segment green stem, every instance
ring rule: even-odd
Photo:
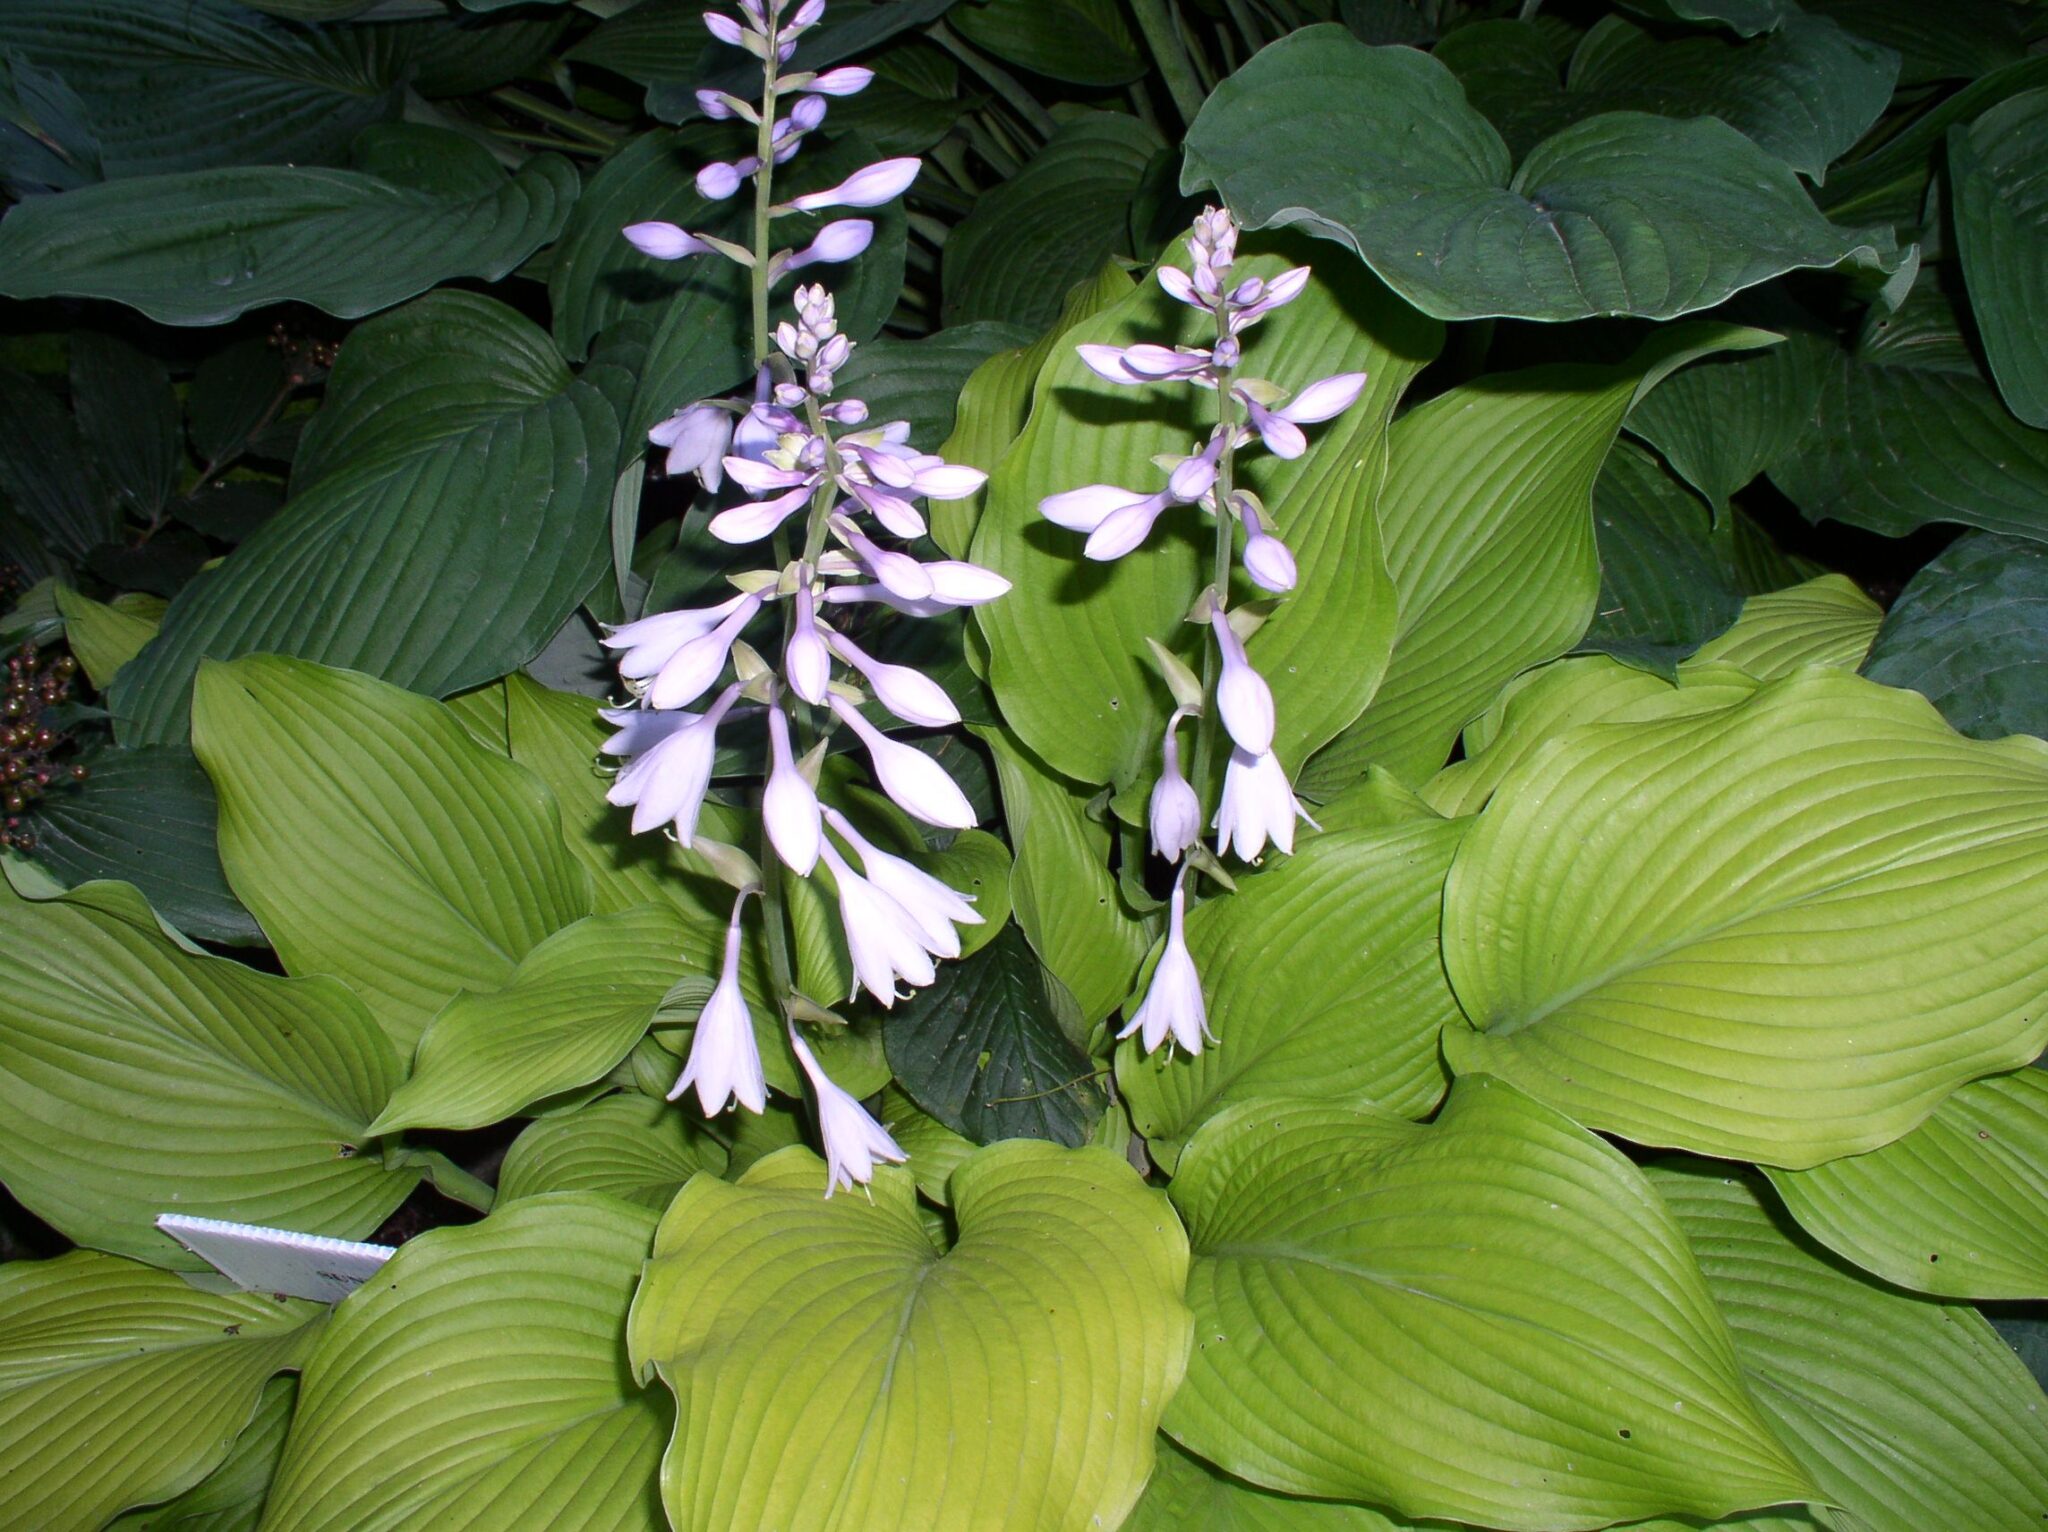
[[[772,51],[763,63],[764,84],[756,152],[761,163],[755,177],[756,188],[752,248],[755,262],[751,270],[752,320],[755,366],[765,363],[770,353],[768,264],[770,256],[774,140],[773,126],[777,104],[777,62]]]
[[[1234,489],[1234,449],[1239,410],[1231,391],[1233,371],[1219,368],[1217,378],[1218,424],[1227,434],[1218,460],[1216,525],[1212,554],[1212,590],[1219,605],[1227,601],[1232,571],[1235,542],[1235,522],[1230,500]],[[1198,720],[1193,782],[1198,793],[1206,793],[1212,780],[1213,764],[1220,737],[1221,723],[1215,701],[1215,690],[1221,668],[1220,650],[1214,642],[1205,644],[1202,679],[1205,708]],[[1220,308],[1216,316],[1219,341],[1228,336],[1225,314]]]
[[[931,27],[929,35],[989,86],[1044,138],[1049,138],[1057,129],[1057,123],[1045,109],[1016,78],[964,42],[942,21]]]
[[[441,1152],[409,1145],[400,1145],[386,1149],[384,1159],[388,1168],[419,1167],[440,1194],[483,1213],[491,1211],[496,1196],[495,1189],[487,1182],[463,1169]]]
[[[502,87],[490,93],[491,99],[526,117],[553,125],[584,140],[596,148],[607,151],[617,145],[617,136],[584,122],[575,114],[551,106],[525,92],[509,87]]]
[[[1184,124],[1191,124],[1202,103],[1203,92],[1188,54],[1179,37],[1165,0],[1129,0],[1135,18]]]

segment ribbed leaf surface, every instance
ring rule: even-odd
[[[1731,628],[1705,643],[1680,670],[1681,678],[1710,666],[1734,666],[1761,681],[1777,680],[1804,666],[1817,665],[1853,670],[1864,661],[1883,619],[1883,610],[1846,575],[1827,574],[1788,588],[1749,597]]]
[[[660,1212],[698,1169],[723,1173],[726,1153],[706,1132],[688,1100],[679,1104],[631,1092],[604,1097],[572,1110],[544,1117],[527,1127],[507,1153],[497,1182],[498,1205],[554,1191],[604,1193]]]
[[[1809,670],[1761,688],[1748,702],[1693,718],[1589,728],[1565,736],[1511,771],[1463,844],[1445,887],[1444,963],[1475,1030],[1444,1035],[1453,1069],[1497,1072],[1590,1126],[1650,1142],[1798,1168],[1880,1147],[1920,1123],[1957,1084],[2031,1060],[2048,1040],[2048,933],[2039,918],[2041,881],[2048,876],[2048,746],[2022,738],[1991,744],[1957,737],[1923,699],[1831,670]]]

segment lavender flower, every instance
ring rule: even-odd
[[[876,1162],[903,1163],[908,1157],[890,1134],[847,1092],[828,1077],[793,1026],[789,1030],[790,1042],[817,1098],[818,1118],[828,1166],[827,1199],[838,1189],[870,1183]]]
[[[689,1057],[667,1099],[675,1100],[694,1085],[701,1109],[707,1117],[716,1116],[734,1100],[756,1114],[766,1110],[765,1080],[750,1015],[739,986],[739,959],[742,931],[740,915],[749,891],[742,891],[735,901],[727,932],[720,979],[696,1021]]]
[[[1196,968],[1186,944],[1184,930],[1186,869],[1177,877],[1171,898],[1168,937],[1152,975],[1145,998],[1118,1034],[1119,1039],[1138,1034],[1143,1051],[1152,1052],[1170,1038],[1189,1054],[1200,1054],[1205,1041],[1215,1040],[1208,1030],[1205,1004]]]
[[[1188,709],[1178,707],[1169,717],[1162,744],[1162,773],[1152,792],[1149,805],[1149,831],[1153,849],[1170,862],[1176,862],[1200,838],[1201,810],[1198,796],[1181,771],[1175,730]]]

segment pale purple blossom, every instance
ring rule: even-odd
[[[835,693],[828,698],[828,706],[865,745],[877,781],[884,793],[911,817],[942,828],[968,829],[977,823],[973,809],[953,779],[933,757],[909,745],[889,738],[862,717],[858,709]]]
[[[794,89],[837,97],[850,96],[864,90],[874,78],[874,71],[860,66],[842,66],[818,74],[809,78],[797,77],[790,82]]]
[[[717,403],[699,403],[678,411],[648,431],[649,441],[667,448],[665,471],[670,477],[695,472],[707,491],[716,492],[723,480],[722,460],[730,446],[734,429],[734,414]]]
[[[1234,747],[1227,764],[1220,805],[1212,823],[1217,832],[1219,853],[1227,844],[1243,861],[1254,861],[1269,841],[1283,853],[1292,854],[1295,820],[1310,818],[1294,796],[1288,776],[1274,753],[1256,755]]]
[[[1176,729],[1188,710],[1179,707],[1169,716],[1162,743],[1162,771],[1149,800],[1149,833],[1154,852],[1174,863],[1200,838],[1201,812],[1198,796],[1180,769]]]
[[[825,822],[859,855],[864,875],[875,889],[895,900],[919,932],[921,942],[933,957],[957,958],[962,950],[954,925],[981,924],[984,918],[975,911],[970,900],[907,860],[876,848],[841,814],[829,808],[824,811]]]
[[[827,1199],[842,1187],[848,1189],[871,1182],[876,1162],[901,1163],[908,1157],[893,1138],[849,1093],[829,1079],[792,1025],[789,1030],[790,1042],[816,1096],[820,1131],[828,1168]]]
[[[1222,668],[1216,689],[1218,711],[1229,734],[1239,748],[1256,756],[1270,752],[1275,728],[1275,708],[1269,685],[1248,661],[1244,645],[1220,607],[1212,612],[1211,623],[1218,647]]]
[[[873,238],[873,223],[864,219],[848,219],[827,223],[803,250],[780,257],[772,268],[773,274],[780,275],[818,263],[836,263],[848,261],[865,251]]]
[[[779,859],[799,876],[808,877],[819,858],[822,836],[820,803],[814,786],[805,778],[792,753],[787,716],[780,706],[772,706],[768,716],[772,765],[763,793],[762,812],[769,839]]]
[[[649,220],[626,226],[622,231],[626,239],[643,254],[659,260],[673,260],[704,253],[712,247],[671,222]]]
[[[959,710],[939,684],[912,667],[877,660],[840,633],[832,633],[829,641],[834,652],[865,679],[878,701],[894,715],[908,723],[935,728],[960,722]]]
[[[921,161],[913,156],[880,161],[861,168],[835,186],[793,198],[786,206],[793,211],[811,211],[832,207],[871,208],[881,206],[902,194],[915,179],[921,167]]]
[[[694,1086],[702,1110],[707,1117],[717,1116],[733,1101],[758,1114],[767,1106],[765,1081],[751,1017],[739,984],[739,962],[742,930],[740,916],[748,892],[742,892],[735,903],[727,931],[720,980],[697,1018],[688,1060],[667,1098],[673,1101]]]
[[[1190,1054],[1200,1054],[1205,1040],[1214,1041],[1209,1032],[1200,978],[1185,941],[1184,926],[1186,869],[1176,879],[1171,899],[1168,937],[1154,970],[1144,999],[1118,1034],[1121,1039],[1137,1034],[1144,1052],[1152,1052],[1169,1039]]]
[[[893,898],[853,871],[827,839],[821,845],[821,857],[837,888],[841,920],[854,970],[855,992],[864,987],[884,1008],[894,1008],[899,978],[916,988],[932,983],[936,971],[916,920]]]
[[[815,599],[808,579],[800,568],[801,581],[795,594],[791,633],[784,652],[784,675],[794,693],[807,703],[820,706],[824,702],[830,678],[831,658],[826,641],[815,619]]]
[[[728,686],[702,715],[679,711],[607,710],[606,719],[625,726],[603,748],[629,757],[605,796],[613,805],[633,808],[632,831],[637,834],[669,824],[682,847],[690,848],[715,761],[717,728],[740,694],[738,683]]]

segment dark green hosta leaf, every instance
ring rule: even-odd
[[[1008,724],[1051,768],[1077,781],[1143,789],[1158,772],[1159,742],[1171,701],[1146,653],[1147,637],[1193,654],[1199,635],[1184,619],[1210,573],[1211,523],[1193,508],[1168,512],[1143,548],[1109,564],[1086,561],[1081,536],[1048,523],[1037,509],[1043,497],[1098,481],[1149,493],[1164,481],[1152,455],[1185,452],[1213,423],[1213,401],[1181,383],[1122,388],[1099,380],[1075,354],[1075,344],[1196,341],[1200,318],[1149,280],[1112,307],[1068,331],[1038,376],[1030,422],[996,467],[971,555],[1015,581],[1013,596],[975,610],[991,651],[988,675]],[[1440,332],[1353,263],[1323,262],[1300,297],[1250,332],[1244,367],[1292,390],[1324,375],[1363,369],[1371,376],[1360,402],[1336,420],[1311,430],[1308,452],[1290,463],[1256,456],[1245,469],[1300,561],[1301,582],[1248,644],[1251,659],[1270,680],[1278,709],[1277,752],[1290,769],[1359,716],[1387,667],[1397,618],[1375,502],[1387,470],[1388,422],[1404,388],[1438,348]],[[1246,240],[1239,260],[1245,273],[1269,275],[1315,254],[1298,236]]]
[[[888,1015],[883,1034],[889,1065],[905,1091],[942,1124],[980,1143],[1019,1137],[1050,1139],[1073,1147],[1086,1143],[1105,1102],[1093,1061],[1076,1040],[1081,1018],[1072,996],[1043,966],[1020,930],[1012,924],[974,955],[939,965],[937,981],[900,1004]]]
[[[26,820],[36,839],[36,859],[68,886],[105,878],[134,884],[158,913],[184,934],[204,940],[244,945],[263,944],[264,934],[228,888],[216,843],[216,801],[212,785],[188,748],[174,745],[127,750],[108,748],[87,755],[88,779],[40,799]]]
[[[368,1125],[402,1077],[403,1064],[361,1000],[333,978],[280,979],[228,960],[194,955],[169,941],[140,897],[122,884],[99,883],[49,901],[33,903],[0,886],[0,1175],[25,1206],[78,1242],[182,1270],[206,1267],[154,1227],[156,1215],[171,1210],[357,1239],[372,1232],[411,1189],[419,1172],[387,1169],[366,1146]]]
[[[1585,120],[1541,142],[1514,174],[1500,136],[1464,99],[1453,74],[1429,56],[1403,48],[1371,49],[1330,25],[1300,30],[1265,49],[1210,95],[1188,136],[1183,189],[1214,185],[1249,228],[1298,223],[1359,253],[1389,285],[1426,311],[1445,319],[1506,316],[1557,321],[1611,313],[1666,318],[1713,306],[1731,294],[1793,269],[1890,258],[1888,239],[1831,225],[1815,210],[1793,172],[1731,127],[1711,119],[1679,121],[1623,111]]]
[[[1455,993],[1477,1030],[1444,1033],[1452,1070],[1498,1073],[1589,1126],[1645,1142],[1799,1168],[1881,1147],[1919,1125],[1958,1084],[2027,1062],[2048,1042],[2048,932],[2039,921],[2039,887],[2048,874],[2048,745],[2025,737],[1988,744],[1957,737],[1923,699],[1834,670],[1804,669],[1714,713],[1569,732],[1510,771],[1461,847],[1444,892],[1444,959]]]
[[[1833,344],[1818,335],[1793,334],[1779,344],[1739,354],[1710,357],[1683,368],[1632,409],[1623,428],[1653,446],[1678,475],[1702,492],[1716,509],[1796,446],[1816,403]]]
[[[502,18],[485,15],[449,16],[437,0],[427,0],[429,21],[425,25],[397,30],[411,43],[412,89],[431,101],[480,93],[527,75],[547,78],[551,50],[571,24],[571,15],[558,9],[554,14],[527,12]],[[509,0],[513,4],[531,6],[534,0]],[[486,7],[473,5],[466,8],[479,12]],[[561,3],[565,0],[541,0],[545,3]]]
[[[298,1365],[318,1332],[321,1306],[248,1293],[201,1293],[178,1276],[112,1256],[80,1251],[53,1260],[11,1262],[0,1268],[0,1484],[7,1486],[9,1519],[22,1528],[98,1528],[124,1508],[180,1495],[227,1458],[260,1402],[268,1414],[279,1391],[265,1387],[274,1372]],[[169,1528],[187,1525],[168,1519],[150,1524]],[[289,1383],[281,1388],[289,1412]]]
[[[205,1479],[172,1500],[133,1511],[109,1524],[108,1532],[257,1532],[265,1500],[285,1444],[296,1401],[298,1380],[295,1374],[281,1374],[264,1385],[254,1414],[223,1460]]]
[[[910,1174],[882,1167],[867,1198],[820,1196],[826,1167],[805,1148],[788,1148],[757,1163],[735,1185],[700,1175],[685,1186],[663,1219],[627,1327],[632,1358],[644,1378],[658,1374],[677,1397],[677,1427],[661,1471],[664,1507],[680,1532],[727,1532],[736,1528],[929,1528],[936,1532],[1078,1532],[1121,1525],[1152,1467],[1155,1427],[1185,1368],[1189,1339],[1186,1240],[1162,1198],[1113,1153],[1016,1139],[978,1150],[950,1178],[958,1239],[942,1253],[920,1220]]]
[[[2022,537],[2048,541],[2048,431],[2033,429],[2014,419],[1990,384],[1977,375],[1932,367],[1888,364],[1841,352],[1824,364],[1822,390],[1798,446],[1770,468],[1770,476],[1811,522],[1832,519],[1897,538],[1931,522],[1952,522]]]
[[[1144,76],[1150,65],[1116,0],[982,0],[955,8],[949,20],[963,38],[1002,61],[1067,83],[1103,87],[1129,84]]]
[[[1016,176],[983,194],[946,241],[943,265],[945,322],[997,320],[1037,330],[1054,321],[1067,290],[1129,244],[1128,209],[1152,158],[1163,146],[1157,133],[1137,118],[1115,112],[1093,112],[1068,120]]]
[[[135,307],[164,324],[221,324],[256,306],[285,301],[305,302],[347,319],[375,312],[458,276],[497,281],[558,232],[578,189],[575,171],[556,155],[535,155],[508,177],[485,149],[452,131],[413,124],[372,129],[357,141],[356,169],[250,166],[184,172],[91,187],[18,204],[0,225],[0,291],[25,300],[59,295],[110,299]]]
[[[884,336],[856,349],[851,361],[837,373],[837,394],[864,399],[874,420],[907,419],[912,426],[910,441],[924,451],[935,451],[952,434],[960,391],[977,366],[999,351],[1031,344],[1035,332],[1021,326],[987,321],[958,325],[914,340]]]
[[[1952,129],[1949,140],[1952,210],[1958,247],[1979,332],[2003,398],[2016,416],[2033,427],[2048,427],[2048,340],[2044,340],[2039,316],[2048,308],[2048,87],[2022,93],[1993,108],[1967,127]]]
[[[1744,595],[1733,555],[1734,529],[1730,522],[1716,532],[1709,507],[1646,452],[1630,443],[1618,443],[1608,456],[1594,491],[1594,515],[1601,581],[1597,612],[1578,648],[1606,652],[1666,674],[1707,639],[1732,625],[1739,615]]]
[[[1511,1527],[1582,1528],[1670,1512],[1705,1516],[1815,1496],[1808,1478],[1774,1437],[1744,1389],[1730,1337],[1680,1231],[1640,1173],[1615,1149],[1504,1083],[1484,1076],[1459,1080],[1439,1117],[1427,1128],[1360,1104],[1248,1100],[1208,1123],[1186,1148],[1170,1192],[1189,1228],[1196,1343],[1186,1382],[1167,1411],[1166,1431],[1225,1470],[1276,1490],[1373,1501],[1403,1513]]]
[[[1837,167],[1826,186],[1817,190],[1817,198],[1830,218],[1893,223],[1909,228],[1918,227],[1940,148],[1949,129],[1959,123],[1968,123],[1997,104],[2023,91],[2048,84],[2048,55],[2010,63],[1946,97],[1866,155]]]
[[[267,17],[230,0],[181,0],[170,10],[157,0],[8,0],[0,6],[0,51],[11,50],[55,74],[83,103],[108,177],[121,178],[239,165],[320,165],[340,162],[356,134],[371,124],[398,118],[410,53],[400,32],[387,28],[311,28]]]
[[[1436,1042],[1443,1028],[1465,1024],[1443,975],[1438,933],[1443,879],[1466,826],[1430,817],[1395,826],[1308,835],[1281,867],[1240,880],[1238,893],[1206,900],[1187,917],[1187,941],[1200,973],[1216,1044],[1197,1055],[1119,1049],[1116,1074],[1136,1127],[1166,1164],[1201,1123],[1238,1102],[1265,1095],[1372,1102],[1399,1117],[1423,1117],[1440,1101],[1446,1084]]]
[[[1650,1171],[1655,1190],[1687,1235],[1715,1303],[1726,1317],[1749,1389],[1777,1433],[1821,1488],[1817,1499],[1846,1510],[1869,1532],[1925,1532],[1931,1528],[2016,1528],[2036,1525],[2048,1500],[2048,1399],[1982,1317],[1966,1305],[1914,1299],[1856,1273],[1791,1230],[1756,1177],[1731,1177],[1725,1168],[1687,1164]]]
[[[220,851],[234,890],[257,916],[289,971],[343,975],[371,1006],[380,1025],[409,1053],[425,1026],[459,990],[498,991],[511,982],[520,959],[555,932],[591,912],[589,879],[564,845],[557,801],[532,772],[479,744],[447,708],[366,676],[273,655],[258,655],[203,670],[194,715],[194,747],[220,794]]]
[[[700,1170],[721,1174],[727,1163],[726,1151],[710,1136],[691,1099],[673,1104],[661,1098],[628,1091],[539,1119],[524,1130],[507,1153],[497,1180],[497,1205],[555,1191],[603,1193],[658,1211],[666,1208],[679,1188]]]
[[[654,1482],[669,1421],[658,1397],[634,1386],[624,1364],[622,1332],[653,1222],[650,1212],[603,1196],[562,1193],[518,1201],[472,1227],[435,1229],[408,1244],[335,1314],[306,1365],[297,1416],[266,1507],[265,1525],[306,1532],[495,1532],[508,1527],[546,1527],[561,1532],[660,1532],[664,1525]]]
[[[201,660],[269,650],[362,670],[416,690],[444,695],[492,679],[535,655],[606,569],[609,508],[619,439],[615,407],[590,377],[613,381],[608,368],[574,379],[542,331],[493,299],[452,291],[435,294],[353,331],[300,451],[290,502],[221,564],[186,588],[172,605],[159,638],[121,673],[109,701],[125,743],[167,742],[185,736],[191,680]]]
[[[102,179],[97,137],[92,131],[85,105],[54,71],[37,67],[24,56],[0,48],[0,188],[16,198],[72,189]]]
[[[1899,67],[1897,55],[1825,19],[1793,11],[1765,35],[1746,42],[1716,31],[1665,39],[1616,15],[1603,19],[1589,32],[1571,61],[1570,90],[1589,110],[1641,110],[1671,117],[1715,116],[1815,182],[1860,139],[1889,104]]]
[[[2048,1298],[2048,1072],[2028,1068],[1961,1086],[1919,1128],[1883,1148],[1800,1171],[1769,1171],[1775,1190],[1805,1231],[1850,1262],[1899,1287],[1939,1296],[1985,1299]]]
[[[1800,0],[1805,10],[1836,20],[1842,27],[1898,53],[1903,61],[1900,85],[1912,86],[1953,79],[1974,79],[2025,57],[2028,6],[2005,0],[1960,0],[1935,6],[1920,0]]]
[[[1973,532],[1950,545],[1916,574],[1885,618],[1862,668],[1873,679],[1926,694],[1959,731],[1983,739],[2021,732],[2048,737],[2048,548],[2035,541]]]
[[[0,434],[0,498],[51,553],[76,564],[97,546],[119,534],[120,518],[114,500],[98,483],[74,419],[42,382],[26,373],[0,365],[0,413],[9,423]]]
[[[1536,143],[1590,109],[1566,97],[1560,61],[1543,30],[1532,21],[1497,19],[1474,22],[1454,29],[1434,48],[1434,56],[1455,74],[1469,103],[1496,128],[1512,156],[1524,156]]]
[[[1720,23],[1740,36],[1751,37],[1775,30],[1798,12],[1793,0],[1622,0],[1628,9],[1659,19]]]
[[[141,521],[153,521],[172,495],[183,464],[178,401],[162,363],[120,340],[100,332],[79,331],[70,338],[70,370],[73,406],[81,435],[101,476],[118,494],[126,510]]]

